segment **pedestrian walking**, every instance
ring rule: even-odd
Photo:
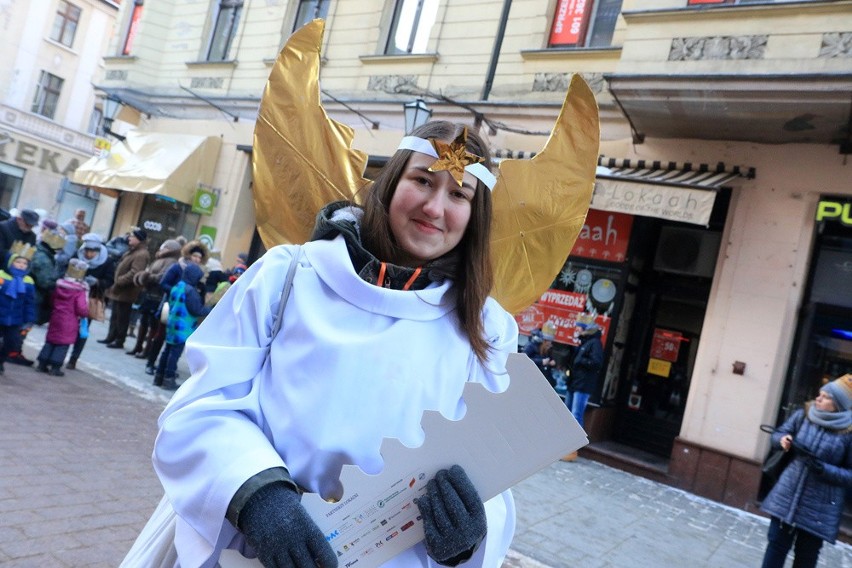
[[[196,263],[189,263],[182,272],[181,281],[171,288],[168,300],[169,308],[165,339],[166,343],[161,355],[153,384],[167,390],[173,390],[177,389],[176,378],[177,363],[183,351],[187,340],[196,328],[200,319],[210,313],[212,307],[204,305],[204,300],[196,288],[204,275],[202,270]]]
[[[96,233],[86,233],[83,237],[81,246],[77,252],[77,258],[87,263],[88,266],[84,280],[89,288],[89,302],[90,310],[87,318],[90,325],[94,318],[103,322],[105,297],[106,290],[113,284],[115,268],[115,261],[110,256],[101,236]],[[71,351],[71,355],[66,366],[67,370],[74,370],[88,339],[87,337],[78,336]]]
[[[137,357],[147,359],[152,348],[152,343],[160,332],[161,325],[157,312],[164,300],[164,293],[160,286],[160,281],[171,266],[178,261],[180,255],[181,247],[177,240],[169,239],[163,242],[155,254],[155,258],[146,269],[135,276],[135,283],[142,287],[140,302],[140,322],[135,347],[126,353]]]
[[[811,568],[816,567],[823,542],[835,543],[837,537],[845,503],[846,491],[852,487],[852,374],[847,374],[824,385],[816,398],[792,414],[772,436],[772,445],[793,453],[793,458],[761,505],[761,509],[771,516],[767,545],[762,568],[783,568],[789,549],[794,546],[794,568]]]
[[[85,261],[76,258],[70,260],[65,276],[57,282],[52,295],[52,309],[44,344],[38,356],[38,370],[56,376],[65,376],[61,369],[70,346],[74,344],[80,334],[82,320],[87,330],[88,323],[88,287],[84,281],[88,265]]]
[[[34,251],[34,246],[18,242],[13,245],[9,253],[5,269],[0,271],[0,338],[2,338],[2,348],[0,348],[0,374],[5,373],[4,364],[17,347],[21,329],[32,327],[36,316],[35,303],[35,287],[33,279],[28,275],[30,259]]]
[[[148,265],[149,255],[146,245],[147,233],[141,229],[134,229],[127,238],[129,247],[120,260],[116,268],[114,283],[106,292],[106,297],[111,300],[112,309],[107,337],[98,341],[105,344],[110,348],[121,349],[124,345],[130,321],[130,314],[133,304],[142,288],[133,282],[135,274],[145,269]]]

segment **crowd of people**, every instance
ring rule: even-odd
[[[86,210],[78,210],[71,219],[62,223],[40,216],[36,210],[22,209],[0,224],[0,257],[3,261],[0,277],[0,374],[6,362],[30,366],[37,362],[37,370],[57,376],[64,376],[63,369],[74,370],[87,342],[92,320],[104,321],[109,312],[109,326],[106,338],[97,340],[112,349],[124,349],[129,334],[135,337],[135,344],[125,353],[146,360],[146,373],[154,376],[153,384],[169,390],[177,389],[177,364],[187,338],[235,279],[246,270],[247,255],[240,253],[232,269],[226,270],[201,241],[182,238],[165,240],[151,258],[146,231],[135,227],[107,242],[85,222]],[[23,341],[34,325],[47,325],[45,343],[35,362],[22,353]]]

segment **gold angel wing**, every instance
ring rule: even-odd
[[[592,196],[600,137],[598,112],[595,96],[582,78],[574,74],[560,114],[544,149],[530,160],[505,160],[500,163],[497,184],[493,190],[494,206],[494,223],[492,231],[492,251],[495,273],[495,289],[492,294],[508,312],[517,313],[529,306],[550,286],[566,260],[583,225]]]
[[[320,51],[324,28],[323,20],[315,20],[297,31],[290,37],[275,62],[264,91],[254,133],[253,158],[253,189],[257,229],[266,247],[287,243],[304,243],[309,237],[318,211],[327,203],[343,199],[353,200],[356,192],[369,182],[362,177],[366,162],[366,154],[352,148],[353,130],[329,118],[321,104],[319,81]]]
[[[319,86],[319,62],[324,23],[317,19],[291,35],[273,68],[264,92],[255,129],[253,159],[255,213],[258,230],[267,247],[285,243],[301,243],[308,239],[318,211],[328,202],[343,199],[357,201],[356,191],[370,182],[362,177],[367,156],[352,148],[353,130],[329,118],[322,107]],[[530,160],[505,160],[500,164],[497,184],[494,189],[494,225],[492,240],[495,275],[495,296],[508,311],[516,313],[530,305],[550,285],[566,259],[583,224],[592,193],[599,141],[598,111],[594,95],[583,80],[575,74],[553,132],[541,153]]]

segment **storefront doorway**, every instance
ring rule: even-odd
[[[152,255],[157,251],[162,243],[166,240],[183,236],[189,241],[196,235],[200,222],[200,215],[191,212],[191,206],[167,197],[153,195],[145,197],[137,225],[147,231],[148,236],[147,245]]]
[[[675,438],[679,435],[713,279],[730,193],[722,190],[717,197],[708,228],[636,216],[629,254],[629,272],[632,285],[628,287],[621,318],[626,324],[623,356],[617,373],[619,380],[612,406],[612,441],[666,459],[670,458]]]

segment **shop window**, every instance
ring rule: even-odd
[[[206,58],[207,61],[226,61],[236,35],[244,3],[243,0],[220,0]]]
[[[69,220],[73,217],[76,210],[81,209],[86,210],[86,219],[89,223],[93,218],[100,194],[81,185],[70,182],[67,178],[63,178],[58,192],[56,198],[59,208],[56,214],[56,219],[64,221]]]
[[[45,71],[41,71],[39,82],[37,86],[35,96],[31,108],[31,112],[53,119],[55,115],[64,81],[63,79]]]
[[[139,23],[141,19],[143,10],[143,4],[144,0],[135,0],[133,6],[122,44],[121,55],[131,55],[133,45],[138,29]]]
[[[549,41],[549,47],[575,47],[606,47],[611,45],[613,34],[618,16],[621,11],[622,0],[559,0],[556,5]]]
[[[386,55],[425,53],[433,25],[437,14],[438,0],[397,0],[385,50]]]
[[[323,19],[327,16],[330,0],[300,0],[298,10],[295,22],[293,27],[293,31],[297,30],[314,19]]]
[[[26,170],[0,162],[0,207],[8,212],[18,200]]]
[[[69,47],[73,44],[80,18],[81,12],[80,8],[62,0],[59,3],[51,32],[49,38],[53,40]]]

